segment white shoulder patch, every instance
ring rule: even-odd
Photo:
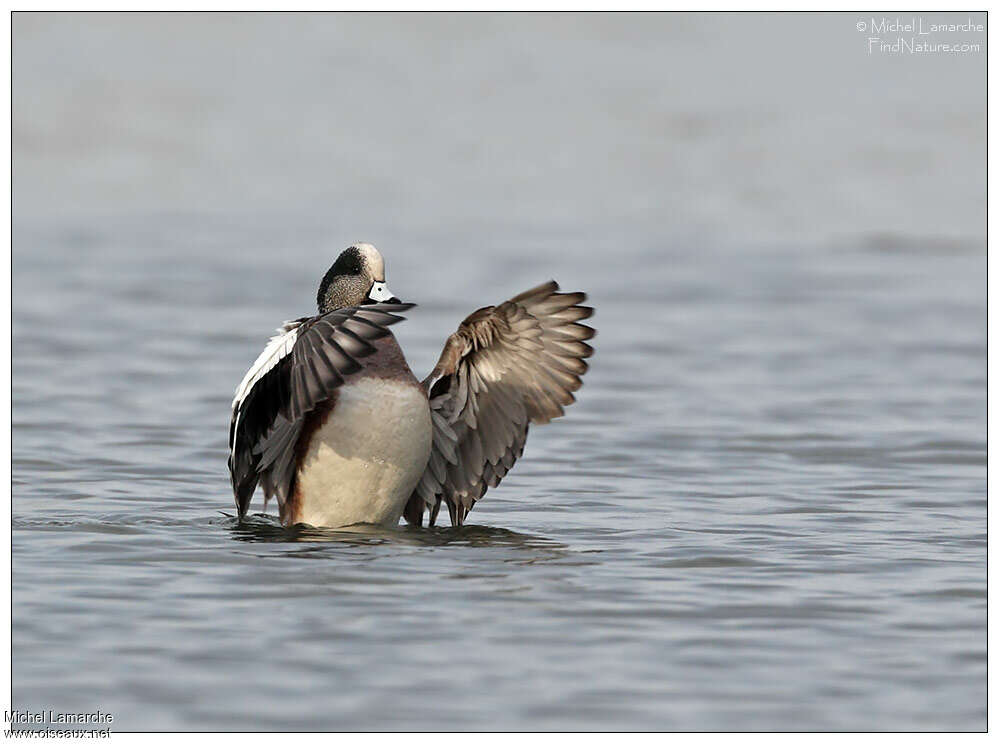
[[[297,339],[301,321],[292,321],[284,324],[272,338],[248,371],[236,390],[232,404],[233,410],[239,405],[256,383],[282,359],[291,352]]]

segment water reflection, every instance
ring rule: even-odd
[[[234,540],[245,542],[336,543],[352,545],[408,545],[430,547],[456,546],[481,548],[490,547],[556,550],[564,550],[566,546],[548,538],[502,528],[479,525],[467,525],[460,527],[419,527],[404,525],[390,527],[361,524],[336,529],[315,527],[301,524],[286,528],[275,515],[251,514],[240,522],[236,517],[226,514],[223,520],[219,520],[223,527],[229,530]]]

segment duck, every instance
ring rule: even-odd
[[[530,426],[557,419],[574,400],[593,351],[594,328],[579,322],[594,315],[584,292],[562,292],[555,281],[544,282],[501,303],[476,309],[446,340],[435,368],[421,381],[413,374],[391,328],[417,305],[399,300],[387,287],[384,258],[371,243],[358,242],[341,252],[319,283],[316,314],[283,323],[236,387],[230,419],[228,467],[239,521],[244,521],[258,485],[263,492],[264,508],[275,497],[281,524],[333,528],[364,524],[395,526],[403,519],[409,524],[435,526],[442,502],[446,504],[453,527],[461,527],[475,504],[503,479],[523,454]]]

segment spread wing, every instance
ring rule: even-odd
[[[239,385],[233,401],[229,440],[229,467],[234,495],[240,518],[244,517],[258,482],[263,486],[266,502],[274,494],[284,504],[294,473],[294,449],[307,414],[330,397],[331,392],[343,382],[343,378],[361,369],[360,360],[376,351],[370,342],[389,334],[388,326],[404,319],[395,314],[411,309],[413,304],[399,303],[354,306],[286,323],[271,340]]]
[[[530,423],[542,424],[564,414],[563,407],[575,401],[572,392],[580,388],[592,347],[584,341],[594,336],[595,329],[577,322],[592,315],[592,308],[579,305],[587,298],[583,292],[561,293],[556,282],[550,281],[496,306],[483,307],[467,317],[447,341],[435,369],[423,384],[428,389],[433,426],[433,444],[430,460],[404,513],[408,522],[421,525],[424,507],[430,512],[430,525],[434,523],[442,498],[447,504],[453,525],[461,525],[476,501],[500,482],[523,452]]]

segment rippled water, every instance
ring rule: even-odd
[[[986,370],[984,201],[984,58],[871,61],[858,46],[853,16],[439,17],[17,17],[14,22],[13,463],[13,700],[15,708],[111,711],[117,729],[983,729],[985,725]],[[532,431],[523,460],[460,529],[281,530],[272,513],[235,524],[224,459],[231,391],[277,323],[310,312],[318,280],[340,248],[358,238],[380,245],[394,292],[419,304],[397,334],[420,378],[462,316],[548,278],[589,292],[599,334],[584,387],[566,418]],[[761,86],[750,95],[729,73],[734,63]],[[942,105],[926,107],[924,84]]]

